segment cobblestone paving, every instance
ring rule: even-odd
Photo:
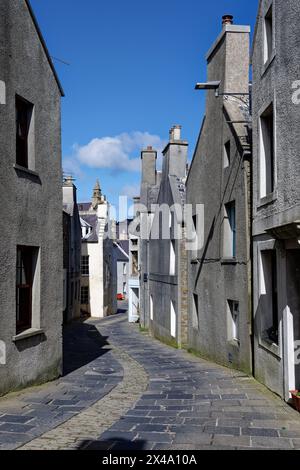
[[[103,398],[83,412],[72,418],[55,429],[32,441],[19,449],[21,450],[62,450],[83,449],[87,446],[103,432],[108,429],[126,413],[146,389],[148,384],[148,377],[143,368],[135,361],[123,351],[113,347],[114,356],[124,368],[123,380],[109,393]]]
[[[300,449],[300,415],[254,380],[241,373],[198,359],[183,351],[175,350],[141,334],[136,327],[123,321],[111,324],[107,321],[96,325],[114,343],[123,349],[144,367],[150,378],[149,387],[131,410],[95,441],[85,447],[89,449],[101,449],[106,448],[115,450],[136,449],[190,450],[205,449]]]
[[[132,449],[161,450],[238,449],[300,449],[300,415],[254,380],[242,374],[194,357],[183,351],[173,349],[141,333],[136,325],[129,325],[123,315],[99,321],[88,321],[85,327],[90,335],[100,338],[106,337],[110,346],[100,346],[103,355],[99,356],[99,342],[94,352],[100,357],[92,357],[92,362],[79,368],[75,360],[68,375],[53,385],[45,387],[32,402],[32,392],[23,392],[20,396],[10,400],[11,406],[3,407],[6,400],[0,401],[0,442],[4,448],[45,449],[61,449],[128,450]],[[61,422],[55,423],[53,417],[56,413],[64,413],[60,418]],[[91,373],[98,378],[90,384]],[[66,416],[65,406],[73,407]],[[46,394],[46,404],[44,398],[37,401],[41,394]],[[94,395],[84,401],[85,393]],[[31,414],[35,417],[30,420],[25,419]],[[62,404],[62,400],[68,400],[69,404]],[[52,389],[60,391],[57,396]],[[88,362],[91,357],[86,357],[84,362]],[[19,426],[16,433],[15,424]]]
[[[77,323],[66,328],[64,335],[64,352],[65,376],[55,382],[10,395],[0,399],[0,449],[14,449],[56,427],[91,406],[109,393],[123,379],[123,371],[122,367],[112,354],[110,347],[92,324],[85,324]]]

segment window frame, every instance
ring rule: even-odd
[[[276,135],[276,103],[274,98],[269,104],[261,109],[259,113],[259,123],[258,121],[259,137],[258,141],[259,149],[259,162],[258,160],[259,172],[258,198],[260,204],[264,204],[264,202],[272,201],[276,193],[277,183],[277,159],[276,144],[277,140]],[[268,116],[271,114],[272,109],[272,121],[273,125],[270,134],[266,135],[269,127],[267,123]],[[270,143],[270,150],[268,153],[268,142]],[[266,137],[268,137],[268,141],[266,143]]]
[[[35,270],[34,267],[34,261],[36,254],[36,248],[27,246],[17,245],[16,262],[16,335],[20,334],[32,328],[33,318],[33,291]],[[27,292],[27,305],[20,301],[20,290]],[[26,282],[22,282],[23,278],[23,268],[25,273]],[[23,265],[24,261],[26,264]]]
[[[81,258],[81,276],[85,277],[89,277],[90,275],[90,270],[89,255],[82,255]],[[86,261],[87,259],[87,263]]]
[[[225,169],[230,167],[231,161],[231,140],[229,139],[224,143],[223,164],[223,168]]]
[[[30,144],[30,139],[33,129],[34,105],[24,98],[18,95],[15,95],[15,115],[16,137],[16,165],[17,165],[25,169],[29,169],[33,170],[33,159],[31,154],[32,152],[32,147]],[[23,131],[24,135],[23,136],[19,135],[19,129],[24,127]],[[23,114],[24,121],[22,125],[22,120],[19,116]],[[24,153],[22,156],[22,150]]]
[[[80,293],[80,301],[81,305],[88,305],[89,303],[89,287],[87,286],[81,286]],[[83,302],[83,298],[85,300],[87,300],[87,302]],[[83,291],[85,291],[85,294],[83,294]]]
[[[236,221],[237,223],[236,216],[236,200],[232,200],[224,205],[224,211],[223,234],[223,260],[235,260],[237,256],[237,226]],[[233,215],[233,208],[234,210],[234,218]]]
[[[272,1],[267,10],[267,11],[263,17],[263,62],[265,66],[270,62],[274,53],[275,48],[274,33],[274,6]]]
[[[227,303],[228,325],[228,341],[231,342],[235,343],[239,345],[240,343],[240,302],[236,300],[228,299],[227,298]]]
[[[193,295],[192,300],[193,304],[192,309],[192,319],[193,329],[197,331],[199,331],[199,324],[200,326],[199,317],[199,296],[198,294],[194,292]]]

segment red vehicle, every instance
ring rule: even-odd
[[[125,300],[125,296],[122,294],[117,294],[117,300],[121,301],[124,300]]]

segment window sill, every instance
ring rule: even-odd
[[[29,179],[37,183],[41,184],[41,181],[39,175],[36,171],[32,170],[29,169],[16,164],[13,165],[13,166],[18,176],[21,177]]]
[[[236,265],[238,263],[236,258],[224,258],[222,259],[221,260],[221,264],[224,265]]]
[[[273,191],[275,192],[269,194],[263,198],[259,199],[257,207],[258,209],[261,208],[262,208],[273,203],[277,200],[278,196],[277,191]]]
[[[264,349],[270,352],[274,355],[279,358],[281,358],[280,349],[279,345],[266,338],[261,338],[259,342],[260,346]]]
[[[229,346],[231,346],[238,349],[240,348],[240,341],[235,339],[230,340],[228,342]]]
[[[12,337],[13,342],[17,342],[25,339],[44,334],[44,330],[42,329],[31,328],[17,335]]]
[[[32,170],[28,169],[30,168],[23,167],[17,164],[15,164],[13,165],[16,170],[21,171],[25,173],[27,173],[33,176],[39,177],[39,175],[36,171]]]
[[[274,49],[271,54],[269,58],[263,66],[262,69],[261,78],[266,74],[273,62],[276,56],[276,50]]]

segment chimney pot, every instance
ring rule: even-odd
[[[153,147],[152,146],[149,146],[148,145],[147,150],[152,151],[153,149]]]
[[[231,15],[224,15],[222,18],[222,24],[223,26],[227,24],[231,24],[232,26],[233,22],[233,18],[235,18]]]

